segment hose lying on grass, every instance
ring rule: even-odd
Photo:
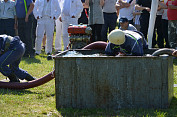
[[[38,79],[32,81],[19,83],[17,82],[6,82],[0,81],[0,88],[16,89],[27,89],[39,86],[46,83],[55,78],[54,73],[55,75],[55,70],[46,75]]]

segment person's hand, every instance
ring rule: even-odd
[[[177,50],[176,50],[171,54],[176,57],[177,57]]]
[[[28,17],[30,16],[26,15],[25,20],[25,22],[28,22]]]
[[[149,12],[150,12],[151,9],[147,7],[144,9]]]
[[[14,28],[15,30],[19,27],[17,27],[17,23],[14,24]]]
[[[60,15],[59,19],[61,23],[62,21],[62,19]]]

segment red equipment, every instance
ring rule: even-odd
[[[91,34],[92,30],[91,27],[90,27],[87,25],[80,24],[78,25],[70,25],[68,28],[69,37],[70,43],[69,45],[71,49],[80,49],[89,44],[91,39]]]

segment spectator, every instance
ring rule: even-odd
[[[92,35],[91,39],[92,37],[92,42],[99,41],[103,40],[101,38],[101,34],[102,26],[104,23],[103,14],[102,7],[104,3],[104,0],[86,0],[85,4],[88,5],[89,5],[89,23],[87,23],[91,26],[92,30]]]
[[[169,22],[168,23],[168,34],[169,44],[171,48],[177,49],[177,0],[168,0],[166,4],[168,7],[167,13]]]
[[[69,43],[69,37],[68,30],[69,24],[77,25],[78,23],[78,19],[81,15],[82,9],[83,11],[83,6],[81,0],[64,0],[63,7],[61,13],[61,17],[60,15],[59,19],[62,23],[62,30],[63,38],[64,50],[66,50]]]
[[[119,19],[120,27],[119,29],[124,30],[128,30],[137,31],[137,29],[131,24],[129,24],[129,22],[127,18],[126,17],[122,17]]]
[[[133,14],[134,16],[134,25],[137,30],[140,31],[140,20],[139,20],[141,13],[141,11],[135,9],[135,6],[134,8]]]
[[[15,2],[11,0],[3,0],[1,1],[0,2],[0,28],[1,26],[0,30],[0,34],[5,34],[13,36],[15,36],[15,30],[17,22],[16,12],[15,7]]]
[[[32,37],[32,28],[33,18],[32,13],[34,6],[34,4],[32,0],[17,0],[16,3],[16,9],[18,24],[18,34],[21,40],[25,43],[26,47],[26,51],[25,52],[24,57],[29,57],[29,55],[32,59],[34,56],[33,44]]]
[[[101,33],[103,41],[107,42],[107,34],[109,28],[109,33],[113,30],[115,29],[117,20],[117,15],[116,11],[115,6],[117,0],[104,0],[103,11],[104,20],[104,24],[103,24]]]
[[[165,39],[165,46],[163,47],[167,48],[171,47],[169,46],[168,35],[168,22],[167,11],[167,7],[165,8],[163,8],[162,20],[161,24],[162,22],[162,31],[163,39],[164,39]],[[165,5],[167,1],[168,0],[162,0],[164,1],[160,0],[163,2],[161,3]],[[164,40],[163,40],[163,41],[164,44]]]
[[[163,9],[160,7],[158,7],[157,12],[155,23],[154,31],[155,30],[156,31],[155,35],[156,33],[157,40],[158,41],[155,40],[154,39],[154,43],[156,41],[156,45],[157,44],[159,48],[164,48],[164,43],[162,31],[162,19]],[[156,38],[152,38],[155,39],[156,39]]]
[[[140,23],[141,29],[140,27],[140,32],[142,32],[146,39],[147,41],[147,36],[149,24],[150,12],[151,8],[151,4],[152,0],[137,0],[137,2],[135,6],[135,9],[138,10],[142,11],[140,18]],[[152,47],[155,47],[156,42],[155,39],[155,32],[154,30],[153,36]]]
[[[61,52],[62,45],[61,44],[62,38],[63,40],[62,35],[62,23],[59,19],[59,17],[56,21],[55,19],[56,27],[56,32],[55,45],[55,51],[57,54],[60,50]],[[61,10],[62,12],[63,6],[63,0],[58,0]],[[63,41],[64,43],[64,40]]]
[[[137,0],[117,0],[116,7],[117,10],[119,10],[119,19],[122,17],[126,17],[129,21],[130,24],[134,25],[133,22],[133,17],[134,19],[133,14],[134,8],[136,1]]]
[[[78,20],[78,24],[82,23],[83,24],[88,24],[88,16],[89,6],[85,4],[85,0],[81,0],[83,5],[83,10],[81,14],[81,16]]]
[[[37,25],[36,32],[37,32],[35,44],[35,51],[36,55],[39,55],[41,52],[41,46],[44,34],[45,31],[46,33],[47,39],[46,43],[45,52],[47,55],[50,55],[52,52],[53,39],[54,27],[54,21],[59,17],[61,10],[60,12],[60,7],[58,1],[59,0],[36,0],[34,10],[34,15],[37,20]]]

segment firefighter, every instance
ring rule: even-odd
[[[119,29],[116,29],[112,31],[111,32],[108,36],[109,43],[108,43],[106,48],[105,50],[106,54],[112,56],[116,56],[117,54],[122,55],[127,55],[142,56],[144,54],[143,49],[147,49],[148,47],[147,43],[142,33],[141,33],[137,31],[131,31],[129,30],[123,31]]]
[[[33,77],[28,73],[28,72],[20,68],[19,67],[19,66],[21,59],[25,52],[25,48],[24,44],[20,39],[18,36],[13,37],[5,35],[0,35],[0,71],[3,75],[8,77],[11,83],[12,82],[20,82],[19,78],[20,79],[22,80],[25,79],[28,81],[31,81],[37,79]]]

